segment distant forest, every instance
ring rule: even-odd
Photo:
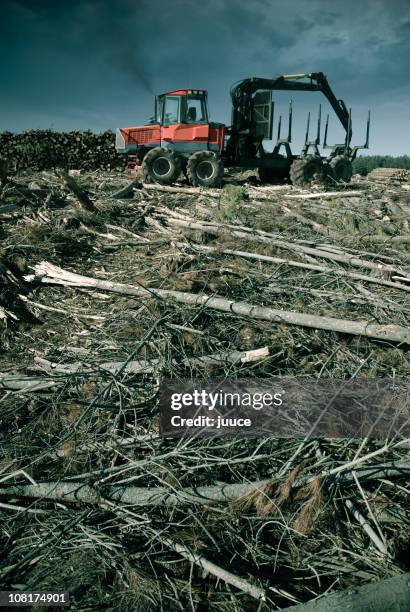
[[[410,156],[406,155],[394,157],[395,156],[376,155],[372,156],[360,156],[353,162],[353,172],[356,174],[366,175],[374,169],[380,167],[391,168],[410,169]]]

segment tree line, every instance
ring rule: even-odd
[[[410,156],[408,155],[397,156],[383,155],[373,155],[371,156],[360,156],[354,160],[353,167],[353,172],[356,174],[360,174],[364,176],[371,172],[373,169],[381,167],[388,168],[396,168],[410,170]]]

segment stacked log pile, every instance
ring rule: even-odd
[[[34,170],[43,170],[55,168],[73,168],[87,170],[94,170],[98,169],[107,170],[125,167],[126,161],[125,157],[117,154],[115,150],[115,134],[111,131],[96,133],[88,131],[55,132],[51,130],[29,130],[18,134],[7,132],[0,133],[0,154],[2,158],[8,159],[10,165],[17,170],[25,170],[26,168]]]
[[[410,171],[405,169],[395,168],[380,168],[376,168],[371,172],[369,173],[368,178],[375,180],[390,181],[388,180],[397,181],[410,181]]]

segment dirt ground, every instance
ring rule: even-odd
[[[325,439],[231,438],[167,440],[159,436],[158,377],[189,378],[200,376],[247,378],[282,376],[312,379],[389,378],[409,377],[410,186],[402,181],[378,181],[355,177],[349,185],[312,186],[308,191],[285,185],[262,186],[251,172],[228,174],[223,190],[197,190],[182,182],[170,189],[136,182],[123,192],[131,180],[119,172],[74,173],[73,177],[93,204],[90,210],[56,173],[44,172],[13,175],[1,188],[0,215],[0,583],[4,589],[69,591],[74,610],[275,610],[349,587],[380,580],[408,571],[410,441],[402,437]],[[267,320],[192,303],[157,290],[212,296],[278,310],[332,318],[339,323],[337,331],[277,319]],[[146,489],[178,495],[184,489],[260,483],[228,500],[142,504]],[[62,273],[41,262],[106,283],[88,286],[86,281],[61,285]],[[363,322],[366,334],[339,331],[345,321]],[[263,358],[248,361],[244,356],[263,347]],[[373,325],[388,331],[386,338],[370,333]],[[117,284],[129,286],[122,295]]]

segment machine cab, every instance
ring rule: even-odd
[[[156,122],[163,126],[168,126],[178,124],[184,124],[205,125],[209,123],[209,117],[207,105],[207,92],[203,90],[184,89],[171,92],[157,96],[155,100],[155,116]]]
[[[186,159],[194,152],[200,150],[212,150],[219,153],[223,151],[224,141],[224,125],[210,123],[207,102],[207,94],[206,90],[190,89],[181,89],[157,96],[155,100],[155,123],[160,127],[160,147],[174,149],[181,156]]]
[[[116,148],[118,152],[137,155],[137,163],[141,164],[144,157],[150,149],[158,147],[174,150],[185,161],[196,151],[207,150],[222,153],[224,146],[225,125],[221,124],[210,123],[207,102],[207,91],[197,89],[180,89],[156,96],[154,116],[147,125],[130,128],[121,128],[117,130],[116,141]]]

